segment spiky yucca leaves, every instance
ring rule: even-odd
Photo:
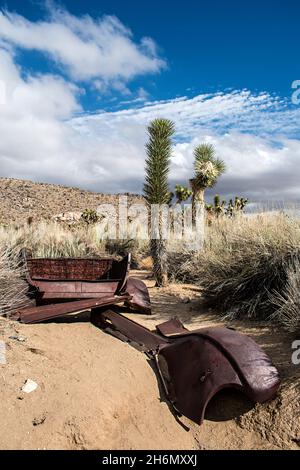
[[[169,189],[168,180],[169,166],[172,144],[171,138],[174,133],[174,126],[173,122],[167,119],[154,119],[147,128],[149,140],[146,145],[146,151],[147,155],[146,162],[146,172],[144,188],[144,194],[148,204],[167,204],[169,201]]]
[[[179,203],[179,204],[185,201],[191,197],[192,193],[192,192],[189,188],[182,186],[179,184],[178,183],[175,187],[175,194],[177,199],[177,203]]]
[[[156,204],[169,204],[170,196],[168,181],[169,166],[171,153],[172,143],[171,138],[174,133],[174,125],[172,121],[165,119],[154,119],[148,127],[148,135],[149,139],[146,145],[146,152],[147,154],[145,172],[146,171],[144,190],[145,199],[149,205]],[[167,254],[165,241],[162,234],[161,219],[160,214],[159,227],[159,235],[157,239],[151,239],[150,245],[153,262],[153,270],[157,285],[162,286],[167,284]]]
[[[212,187],[216,183],[219,176],[225,172],[226,168],[225,163],[220,159],[215,157],[215,151],[213,145],[209,144],[201,144],[194,149],[194,153],[195,161],[194,159],[195,185],[200,189],[204,189],[208,187]]]

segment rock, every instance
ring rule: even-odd
[[[38,384],[32,380],[31,379],[27,379],[21,390],[26,393],[30,393],[36,390],[38,386]]]
[[[32,422],[33,426],[37,426],[43,424],[46,419],[46,415],[44,413],[42,416],[34,418]]]
[[[19,342],[23,342],[27,341],[27,337],[26,336],[18,335],[12,335],[14,336],[10,336],[9,339],[15,340]]]
[[[6,350],[5,343],[2,341],[0,341],[0,364],[5,365],[6,363]]]

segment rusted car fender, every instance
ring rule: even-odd
[[[150,298],[147,286],[145,284],[142,280],[132,277],[128,277],[126,283],[124,287],[123,292],[130,296],[130,299],[124,302],[125,306],[126,306],[135,311],[149,315],[151,314],[151,307]]]
[[[155,361],[160,376],[169,399],[177,413],[182,414],[198,424],[202,424],[207,405],[213,396],[224,388],[234,388],[239,390],[254,402],[263,402],[271,399],[275,396],[280,383],[278,372],[267,355],[262,350],[252,339],[245,335],[227,328],[209,328],[190,331],[185,328],[177,318],[156,326],[156,332],[151,331],[135,322],[111,310],[104,311],[96,308],[92,314],[92,322],[106,331],[124,341],[129,342],[138,349],[144,352]]]

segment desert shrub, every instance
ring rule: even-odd
[[[26,294],[28,287],[26,283],[23,279],[23,275],[24,275],[22,266],[20,262],[19,253],[10,250],[3,246],[0,246],[0,315],[8,315],[16,309],[28,305],[29,302]]]
[[[55,222],[40,222],[29,226],[27,224],[17,228],[11,227],[0,228],[0,245],[4,244],[12,250],[20,251],[24,246],[31,250],[34,256],[43,257],[76,256],[93,256],[105,253],[105,243],[98,238],[97,232],[95,226],[80,226],[73,229]]]
[[[272,319],[280,323],[288,330],[292,332],[300,332],[300,263],[299,258],[294,260],[288,268],[287,271],[287,281],[282,291],[276,291],[270,295],[270,301],[274,306],[275,312],[272,317]]]
[[[270,216],[264,215],[250,217],[241,216],[235,219],[217,219],[207,230],[206,239],[204,249],[200,252],[169,253],[169,265],[175,278],[180,280],[194,282],[202,288],[204,302],[208,305],[215,308],[228,318],[244,317],[266,319],[274,318],[274,314],[280,308],[282,313],[277,318],[283,323],[284,311],[293,316],[293,325],[299,323],[299,309],[295,308],[299,300],[299,294],[296,294],[297,286],[296,276],[292,274],[300,260],[300,223],[290,219],[283,215]],[[282,301],[280,305],[273,300],[275,295],[282,295]],[[286,300],[292,296],[289,302],[288,308]],[[287,321],[291,326],[291,318]]]
[[[149,253],[148,243],[145,241],[137,239],[128,239],[122,240],[117,239],[113,240],[107,240],[105,246],[106,251],[110,254],[114,256],[125,256],[126,254],[131,253],[131,268],[138,268],[143,257],[147,256]]]
[[[81,215],[81,219],[87,224],[96,224],[99,220],[99,216],[96,210],[92,209],[85,209]]]

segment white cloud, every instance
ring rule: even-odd
[[[300,150],[299,129],[300,107],[290,108],[285,101],[266,93],[254,94],[246,90],[212,94],[202,94],[190,99],[183,97],[165,101],[145,102],[147,95],[144,89],[139,89],[136,100],[127,100],[128,109],[114,112],[102,112],[95,115],[86,115],[79,105],[78,96],[84,91],[60,76],[26,74],[17,66],[13,48],[7,47],[0,43],[0,83],[5,83],[5,92],[0,103],[0,153],[1,175],[79,186],[105,192],[140,191],[143,185],[146,134],[145,129],[150,120],[156,117],[168,117],[175,121],[177,131],[171,167],[171,181],[186,184],[192,173],[193,147],[203,141],[211,141],[216,147],[218,155],[225,160],[228,170],[213,191],[225,195],[240,194],[253,198],[300,198]],[[83,79],[95,77],[94,86],[103,87],[109,79],[111,87],[126,91],[126,81],[135,74],[159,69],[154,43],[148,39],[136,46],[127,30],[116,19],[106,18],[96,21],[88,17],[76,18],[65,12],[52,11],[52,17],[46,22],[32,23],[17,15],[5,14],[0,15],[0,36],[11,43],[24,47],[37,48],[48,53],[62,65],[67,66],[72,76]],[[115,33],[118,39],[111,47],[126,47],[128,67],[114,55],[106,57],[104,37],[109,43]],[[87,67],[81,62],[86,53]],[[132,57],[142,59],[130,61]]]
[[[140,43],[134,42],[131,31],[127,28],[114,16],[104,16],[95,20],[88,15],[80,17],[73,16],[64,9],[59,9],[52,4],[49,10],[50,15],[49,20],[32,22],[20,15],[6,11],[0,11],[0,39],[6,43],[22,49],[35,50],[45,53],[68,73],[71,78],[76,81],[87,81],[94,80],[97,86],[105,86],[113,84],[117,87],[138,75],[159,72],[167,64],[158,56],[154,41],[150,38],[142,38]]]

